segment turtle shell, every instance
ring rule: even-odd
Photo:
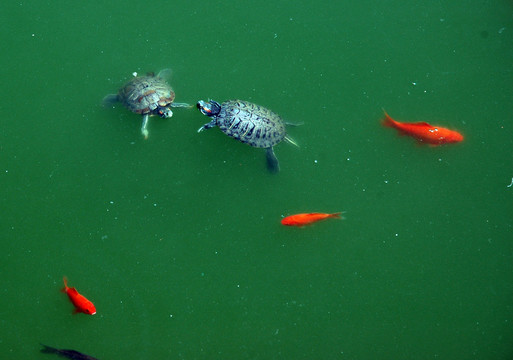
[[[142,114],[157,114],[159,108],[166,107],[170,105],[174,101],[175,93],[167,82],[161,77],[150,74],[148,75],[135,77],[120,89],[118,95],[119,101],[123,103],[128,109],[135,113]]]
[[[216,117],[217,126],[227,135],[251,146],[259,148],[270,148],[282,141],[286,135],[285,123],[281,117],[273,112],[266,108],[246,101],[236,100],[229,100],[221,104],[221,108]]]

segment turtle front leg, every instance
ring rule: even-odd
[[[192,108],[194,105],[189,104],[185,103],[176,103],[172,102],[170,106],[172,107],[179,108]]]
[[[215,119],[210,122],[204,125],[198,129],[198,133],[204,130],[209,129],[216,126],[217,124],[216,120]]]
[[[146,114],[144,116],[143,114],[143,119],[142,123],[141,132],[145,139],[146,140],[148,139],[149,131],[148,133],[147,126],[149,118],[149,116],[150,115]]]

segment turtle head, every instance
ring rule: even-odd
[[[211,100],[207,102],[201,100],[197,102],[197,107],[201,112],[203,114],[212,117],[218,115],[221,110],[221,106],[218,102]]]
[[[173,113],[169,107],[164,107],[158,106],[156,110],[158,115],[163,118],[168,118],[172,117]]]

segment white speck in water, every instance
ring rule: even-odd
[[[131,74],[135,77],[138,75],[137,72],[134,72]]]

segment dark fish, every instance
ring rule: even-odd
[[[44,348],[40,350],[43,353],[50,353],[57,354],[60,356],[65,357],[70,359],[81,360],[99,360],[93,357],[79,352],[74,350],[60,349],[58,349],[41,344]]]

